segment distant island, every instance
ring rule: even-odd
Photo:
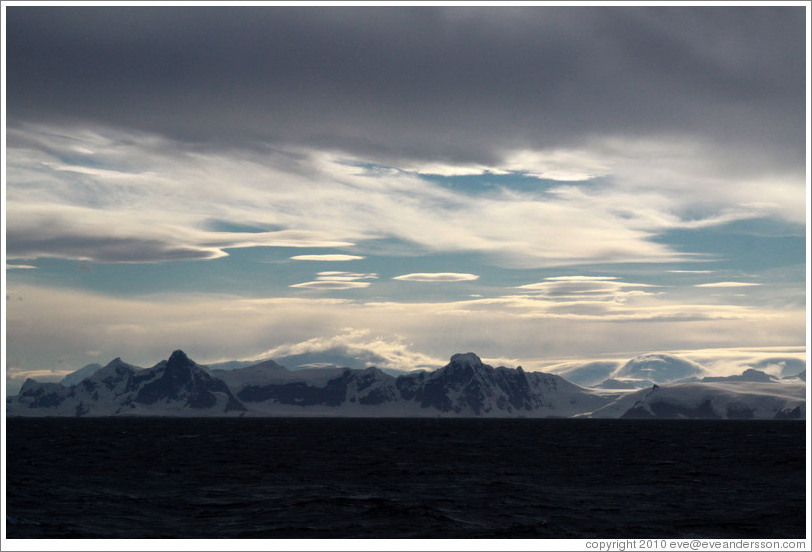
[[[635,389],[642,381],[633,377],[608,379],[601,388],[581,387],[559,375],[486,365],[475,353],[455,354],[444,368],[391,375],[375,367],[355,369],[337,367],[290,370],[271,360],[229,370],[198,365],[179,349],[151,368],[134,367],[118,358],[105,365],[89,365],[69,375],[60,383],[41,383],[28,378],[17,396],[7,398],[7,416],[210,416],[219,417],[324,416],[347,417],[544,417],[687,419],[805,419],[805,374],[783,381],[756,370],[748,370],[739,376],[698,378],[693,363],[667,355],[651,355],[631,360],[620,374],[633,375],[665,370],[683,379],[667,383],[645,382],[646,387]]]

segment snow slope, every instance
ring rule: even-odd
[[[718,419],[805,419],[805,385],[790,383],[767,383],[738,381],[728,382],[692,382],[658,386],[633,392],[591,413],[591,417],[605,418]]]
[[[89,364],[65,376],[59,383],[65,387],[70,387],[93,375],[104,367],[99,364]]]

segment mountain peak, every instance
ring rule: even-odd
[[[173,352],[169,358],[168,362],[174,364],[185,364],[191,362],[188,356],[182,350],[178,349]]]
[[[470,366],[476,368],[481,368],[483,364],[480,358],[474,353],[469,352],[467,353],[461,353],[455,354],[451,357],[450,362],[452,364],[462,366]]]

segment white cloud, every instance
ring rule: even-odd
[[[150,366],[180,347],[196,360],[245,358],[286,343],[301,343],[317,336],[337,336],[337,328],[351,327],[374,332],[388,342],[401,335],[409,350],[436,359],[447,359],[454,353],[472,351],[485,358],[514,358],[527,369],[532,367],[528,359],[630,358],[642,352],[737,347],[744,343],[754,346],[801,346],[805,341],[805,309],[756,309],[742,306],[686,301],[666,295],[628,296],[623,302],[610,297],[559,300],[541,295],[519,295],[448,302],[369,302],[332,298],[283,298],[253,299],[216,295],[175,294],[120,298],[75,290],[13,285],[7,292],[23,300],[7,302],[6,325],[9,358],[23,358],[25,370],[38,370],[57,365],[58,358],[66,358],[71,366],[79,367],[88,363],[86,351],[98,351],[100,364],[118,356],[137,365]]]
[[[486,194],[469,194],[463,189],[452,190],[405,171],[358,171],[363,160],[348,160],[342,153],[301,150],[265,152],[199,152],[159,137],[100,130],[29,126],[9,130],[7,203],[10,258],[61,257],[112,262],[143,262],[180,259],[213,259],[234,247],[345,247],[356,243],[359,250],[379,239],[394,239],[425,252],[473,251],[485,254],[494,263],[527,268],[610,262],[663,262],[698,258],[651,239],[660,232],[676,228],[696,228],[766,214],[781,216],[776,207],[802,204],[803,190],[791,179],[772,188],[773,181],[760,181],[761,207],[729,192],[704,199],[709,190],[739,188],[722,184],[724,173],[705,158],[707,152],[664,139],[661,143],[602,140],[579,150],[506,153],[503,170],[584,172],[612,176],[595,185],[577,186],[564,181],[532,192],[498,189]],[[257,233],[201,231],[211,219],[277,230]],[[686,169],[690,178],[682,179],[659,169],[661,162],[673,169]],[[351,260],[347,257],[295,256],[296,260]],[[697,176],[694,162],[706,168],[709,174]],[[699,218],[691,214],[697,206],[708,215]]]
[[[279,358],[310,353],[322,353],[330,351],[337,351],[378,367],[407,371],[418,369],[433,369],[441,367],[444,363],[442,359],[434,357],[412,350],[400,335],[387,338],[380,336],[373,337],[370,329],[343,328],[343,333],[331,336],[311,338],[300,342],[282,344],[246,359],[251,361],[272,358]]]
[[[557,277],[549,277],[544,279],[547,281],[566,281],[571,282],[594,281],[608,281],[620,279],[618,277],[598,276],[559,276]]]
[[[335,290],[352,289],[365,288],[370,286],[370,282],[343,281],[339,280],[318,280],[314,281],[306,282],[291,285],[288,287],[295,288],[303,288],[321,290]]]
[[[13,264],[9,264],[7,262],[5,266],[6,270],[23,269],[37,269],[37,267],[35,266],[29,265]]]
[[[334,281],[350,281],[370,279],[377,279],[378,275],[375,273],[360,273],[336,271],[326,271],[317,273],[317,280]]]
[[[291,260],[311,261],[332,262],[338,262],[364,259],[366,257],[362,256],[339,254],[323,254],[321,255],[299,255],[290,257]]]
[[[662,287],[648,284],[624,282],[620,282],[617,277],[560,276],[562,277],[550,277],[541,282],[521,285],[515,287],[523,292],[535,294],[560,301],[568,299],[585,300],[599,300],[610,299],[617,302],[622,302],[631,297],[635,296],[652,295],[651,292],[638,290],[622,291],[627,288],[647,288]]]
[[[304,288],[320,290],[331,290],[354,289],[365,288],[370,286],[370,282],[363,282],[358,280],[377,279],[377,274],[373,273],[357,273],[337,271],[318,272],[316,279],[313,281],[296,284],[288,286],[294,288]]]
[[[412,273],[393,277],[392,279],[397,280],[419,282],[451,282],[470,281],[478,279],[478,275],[466,273]]]
[[[761,283],[742,282],[725,281],[721,282],[707,283],[701,284],[697,284],[693,287],[708,287],[719,288],[736,287],[740,287],[761,286]]]

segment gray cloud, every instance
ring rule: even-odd
[[[7,254],[9,258],[34,258],[56,256],[102,262],[144,262],[212,259],[224,255],[223,251],[170,243],[156,239],[102,235],[83,235],[75,233],[34,233],[9,229],[7,233]]]
[[[25,122],[84,122],[149,131],[196,144],[229,147],[262,144],[297,144],[347,151],[361,157],[397,162],[410,159],[493,164],[510,150],[576,147],[595,136],[688,136],[768,153],[757,157],[739,155],[740,162],[763,171],[790,163],[802,166],[804,158],[805,31],[804,8],[800,7],[526,7],[522,8],[356,7],[9,7],[7,11],[7,88],[9,125]]]

